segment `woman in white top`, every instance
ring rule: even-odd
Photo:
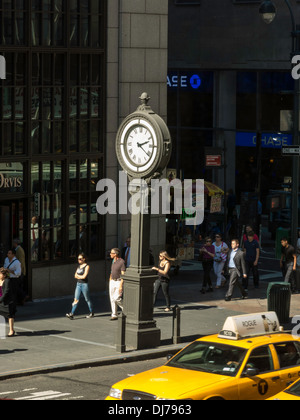
[[[214,271],[217,277],[217,280],[216,289],[218,289],[226,283],[226,280],[222,273],[227,257],[227,255],[229,250],[228,246],[224,241],[223,243],[221,234],[216,234],[215,238],[215,242],[213,244],[215,248],[214,267]]]

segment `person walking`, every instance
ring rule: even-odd
[[[296,290],[296,284],[295,275],[297,267],[297,258],[296,251],[294,247],[288,243],[288,239],[286,238],[282,238],[281,242],[282,248],[281,252],[280,267],[282,270],[283,266],[283,262],[285,259],[286,270],[284,274],[284,281],[291,284],[291,287],[293,294]]]
[[[170,281],[170,277],[171,261],[175,261],[175,259],[170,257],[166,251],[161,251],[159,257],[159,263],[158,267],[154,267],[151,269],[157,271],[158,275],[158,279],[155,282],[154,287],[154,291],[153,306],[155,305],[158,293],[161,287],[166,300],[166,307],[165,312],[170,312],[171,308],[169,289]]]
[[[90,298],[89,283],[88,285],[89,280],[88,276],[90,271],[90,267],[87,263],[87,257],[82,252],[78,257],[78,266],[76,270],[74,278],[77,280],[77,284],[75,292],[75,296],[71,312],[65,315],[71,320],[73,320],[81,295],[83,295],[88,306],[90,313],[86,318],[89,319],[93,318],[94,316],[93,306]]]
[[[26,272],[26,261],[25,252],[21,245],[21,242],[19,238],[15,238],[13,241],[13,247],[15,248],[16,252],[16,258],[20,261],[21,265],[21,275],[18,280],[17,301],[19,305],[24,305],[24,304],[29,297],[26,292],[27,291],[27,287],[25,286]]]
[[[205,243],[204,247],[200,249],[200,254],[202,257],[202,264],[204,273],[203,284],[201,291],[202,294],[205,294],[207,290],[207,292],[213,292],[211,276],[211,272],[213,268],[215,255],[215,248],[212,243],[212,239],[210,237],[206,237],[205,239]]]
[[[12,248],[8,250],[7,257],[4,262],[4,268],[8,270],[10,279],[11,280],[10,285],[10,286],[15,304],[16,307],[18,303],[18,298],[19,280],[21,276],[22,271],[21,268],[21,264],[19,260],[18,260],[16,256],[16,252],[15,248]]]
[[[225,301],[231,301],[233,292],[236,285],[240,290],[244,300],[248,295],[239,281],[239,278],[243,276],[245,278],[247,277],[247,273],[244,255],[243,251],[239,247],[239,239],[233,239],[231,243],[231,249],[228,254],[227,262],[226,267],[228,269],[230,278],[229,283],[229,288],[225,297]]]
[[[254,241],[255,239],[258,243],[259,245],[259,238],[257,234],[255,233],[254,232],[254,231],[251,225],[246,225],[245,230],[243,237],[243,243],[245,243],[246,242],[248,238],[248,234],[251,232],[253,232],[254,236]]]
[[[217,276],[217,280],[216,287],[218,289],[223,286],[226,282],[226,280],[222,273],[227,259],[227,255],[229,251],[228,245],[224,242],[223,243],[221,234],[216,234],[215,238],[215,242],[213,244],[215,251],[214,263],[213,267],[215,275]]]
[[[112,312],[111,317],[111,321],[118,320],[118,305],[123,312],[123,289],[124,283],[123,276],[126,270],[125,262],[120,256],[120,250],[117,248],[113,248],[110,253],[110,257],[112,258],[112,262],[111,271],[109,282],[109,289],[111,306]]]
[[[252,269],[254,284],[254,286],[257,290],[259,287],[259,280],[258,263],[260,255],[260,247],[258,242],[254,238],[254,232],[250,231],[247,236],[247,240],[244,243],[245,260],[246,264],[247,273],[247,277],[243,279],[243,286],[245,289],[245,291],[248,291],[248,284],[249,276]]]
[[[7,319],[9,323],[9,332],[8,337],[12,337],[15,336],[14,323],[16,312],[17,312],[16,307],[17,307],[15,298],[13,282],[10,277],[10,271],[1,267],[0,272],[0,286],[2,290],[2,295],[0,298],[0,315]]]

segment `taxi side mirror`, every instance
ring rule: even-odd
[[[248,368],[244,373],[245,374],[242,376],[248,377],[253,377],[258,376],[260,372],[259,369],[255,368]]]

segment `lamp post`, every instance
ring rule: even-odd
[[[293,159],[292,199],[291,235],[291,241],[294,246],[296,246],[298,237],[297,232],[298,226],[298,204],[299,182],[299,156],[294,156]],[[300,145],[299,130],[299,122],[300,100],[300,79],[294,79],[294,107],[293,130],[293,145]],[[291,60],[295,56],[300,54],[300,25],[297,25],[293,11],[289,0],[284,0],[289,10],[292,23],[292,30],[291,34],[292,38]],[[275,4],[270,0],[264,0],[261,5],[259,11],[264,21],[268,24],[272,23],[276,16],[277,10]]]

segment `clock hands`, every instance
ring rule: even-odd
[[[138,148],[141,148],[146,155],[149,156],[149,155],[145,150],[143,147],[145,145],[149,143],[149,141],[145,141],[147,142],[141,143],[143,144],[137,143]]]
[[[143,143],[142,144],[138,143],[137,144],[138,147],[141,148],[145,145],[149,143],[149,140]]]

